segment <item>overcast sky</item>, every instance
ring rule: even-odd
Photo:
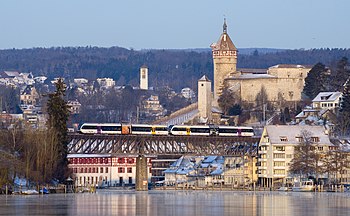
[[[208,48],[210,44],[217,41],[222,31],[223,18],[226,17],[230,37],[238,48],[290,48],[294,49],[305,48],[350,48],[350,0],[171,0],[62,0],[0,0],[0,49],[63,46],[99,46],[106,47],[117,46],[136,49],[161,48]]]

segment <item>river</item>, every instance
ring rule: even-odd
[[[283,216],[294,215],[300,216],[305,215],[333,216],[336,215],[350,215],[350,193],[280,192],[252,192],[212,191],[163,191],[153,190],[146,192],[142,192],[113,190],[101,190],[94,194],[85,193],[73,194],[26,195],[4,195],[0,196],[0,215],[101,215],[105,216],[110,215],[126,216],[137,215],[178,215],[182,216],[191,215],[238,215],[242,216],[249,215],[279,215]]]

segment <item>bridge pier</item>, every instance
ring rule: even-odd
[[[136,191],[148,191],[148,175],[147,158],[143,155],[139,155],[136,159],[136,188],[135,186]]]

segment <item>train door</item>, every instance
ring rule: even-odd
[[[156,127],[152,127],[151,130],[151,134],[154,135],[156,134]]]
[[[242,129],[240,128],[238,128],[237,133],[238,136],[242,136]]]
[[[190,135],[191,134],[191,130],[190,127],[186,127],[186,135]]]
[[[101,126],[99,124],[97,127],[97,134],[101,134],[102,132]]]
[[[126,134],[131,134],[131,126],[129,125],[122,125],[122,129],[121,134],[128,135]]]

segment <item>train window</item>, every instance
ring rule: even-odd
[[[152,128],[153,127],[147,126],[142,127],[140,126],[135,126],[137,127],[133,126],[132,127],[132,131],[148,132],[151,132]]]
[[[246,132],[253,133],[253,129],[249,128],[247,129],[241,129],[242,132]]]
[[[186,127],[173,127],[173,129],[171,130],[176,131],[186,131]]]
[[[83,124],[82,129],[97,129],[97,126],[95,125],[84,125]]]
[[[101,129],[104,131],[121,131],[121,126],[101,126]]]
[[[166,127],[155,127],[155,130],[158,131],[166,131],[169,129]]]
[[[190,128],[192,133],[209,133],[210,129],[208,128]]]
[[[238,131],[238,129],[236,128],[229,129],[219,128],[219,133],[237,133]]]

